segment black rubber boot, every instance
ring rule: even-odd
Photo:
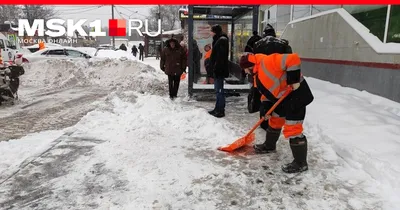
[[[215,108],[214,110],[208,111],[208,112],[210,115],[214,115],[216,112]]]
[[[307,157],[307,140],[305,136],[302,137],[290,138],[290,145],[294,159],[292,163],[286,164],[282,166],[282,170],[287,173],[296,173],[306,171],[308,170]]]
[[[220,118],[225,117],[225,111],[223,110],[219,111],[215,111],[212,115],[215,117]]]
[[[274,129],[270,127],[268,127],[266,131],[266,139],[264,143],[262,144],[255,144],[253,147],[255,151],[255,153],[260,154],[262,154],[274,152],[276,151],[276,144],[279,138],[281,133],[281,129]]]

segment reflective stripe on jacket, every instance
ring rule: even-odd
[[[253,73],[256,74],[255,81],[255,85],[259,90],[263,96],[262,99],[268,99],[273,101],[281,97],[286,89],[287,86],[301,81],[302,77],[300,71],[301,62],[299,56],[296,54],[279,54],[275,53],[270,55],[258,54],[248,54],[248,61],[254,63]]]

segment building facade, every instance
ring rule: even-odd
[[[339,8],[343,8],[361,23],[370,30],[370,32],[379,38],[384,43],[394,42],[395,43],[400,43],[400,5],[370,5],[372,6],[364,5],[263,5],[260,10],[262,30],[268,23],[275,27],[278,35],[282,34],[286,26],[290,21],[308,17],[315,14]]]

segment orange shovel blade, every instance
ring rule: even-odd
[[[183,73],[180,78],[180,80],[184,80],[186,77],[186,73]]]
[[[224,151],[227,152],[231,152],[248,144],[252,143],[255,139],[255,133],[251,133],[250,135],[246,135],[246,136],[240,138],[231,144],[223,147],[219,147],[218,150]]]

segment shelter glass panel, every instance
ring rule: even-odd
[[[230,21],[208,20],[194,20],[193,25],[193,38],[196,42],[192,44],[194,45],[192,49],[195,50],[198,48],[200,52],[200,54],[193,52],[194,70],[195,80],[194,78],[194,83],[202,84],[206,82],[206,78],[207,72],[204,64],[205,60],[205,57],[207,53],[206,49],[206,45],[212,46],[213,38],[211,34],[211,27],[216,24],[221,25],[223,32],[228,35],[230,40]]]
[[[391,5],[391,10],[389,24],[388,31],[387,42],[389,42],[400,43],[400,5]]]
[[[253,29],[253,13],[254,12],[250,11],[245,14],[245,15],[234,21],[234,25],[233,46],[233,51],[232,53],[233,57],[231,60],[238,65],[240,57],[243,53],[247,44],[247,42],[253,34],[252,35]],[[231,77],[232,81],[236,81],[240,83],[244,83],[248,80],[245,80],[246,74],[244,74],[243,70],[239,68],[232,68],[231,71]]]

